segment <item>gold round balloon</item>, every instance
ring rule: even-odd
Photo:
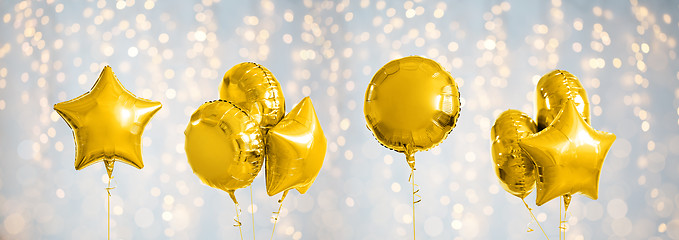
[[[540,131],[550,125],[560,111],[568,100],[572,100],[578,111],[587,123],[591,125],[589,102],[586,92],[584,88],[576,76],[564,70],[556,70],[544,75],[539,81],[536,88],[536,102],[537,122],[538,130]]]
[[[251,119],[247,113],[229,101],[217,100],[203,104],[193,114],[185,132],[185,151],[190,165],[195,173],[205,184],[228,192],[235,203],[237,202],[233,191],[250,185],[261,169],[264,156],[264,146],[258,124]]]
[[[268,132],[266,144],[267,148],[266,167],[266,187],[268,195],[272,196],[282,191],[286,192],[291,189],[297,189],[301,194],[305,193],[314,181],[320,170],[326,153],[327,141],[322,130],[318,119],[311,101],[309,97],[305,97],[302,101],[295,106],[279,123]]]
[[[536,125],[532,119],[526,114],[520,111],[511,109],[504,112],[496,119],[495,123],[491,129],[492,153],[496,174],[503,188],[508,192],[518,197],[523,199],[534,189],[536,180],[535,164],[529,155],[522,150],[518,143],[519,139],[526,137],[536,132]]]
[[[567,208],[572,194],[580,193],[596,200],[598,197],[598,187],[599,179],[604,160],[616,137],[611,133],[595,130],[583,119],[575,105],[574,101],[566,101],[562,110],[556,117],[553,123],[538,133],[518,140],[520,147],[530,154],[538,169],[537,190],[536,204],[539,206],[562,195]]]
[[[379,142],[387,148],[406,154],[410,166],[414,169],[414,161],[412,156],[415,152],[429,149],[437,145],[446,138],[448,134],[455,126],[460,110],[459,91],[453,77],[433,60],[417,56],[411,56],[391,61],[378,70],[368,86],[365,97],[364,112],[368,127]]]
[[[285,102],[280,84],[269,70],[263,66],[252,62],[245,62],[236,65],[226,72],[219,87],[220,99],[229,101],[247,111],[252,118],[264,129],[269,129],[278,123],[283,117],[285,113]]]
[[[141,148],[142,144],[141,137],[145,127],[149,122],[154,114],[161,109],[161,103],[136,97],[121,84],[110,67],[106,66],[102,71],[97,81],[90,91],[74,99],[56,104],[54,108],[73,130],[73,135],[76,147],[75,169],[78,170],[100,161],[104,162],[109,178],[111,178],[115,161],[123,162],[140,169],[144,167]]]

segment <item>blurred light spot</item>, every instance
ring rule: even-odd
[[[394,192],[400,192],[401,190],[401,185],[399,183],[395,182],[393,184],[392,182],[391,189]]]
[[[61,199],[63,199],[65,197],[65,193],[63,189],[59,188],[56,191],[56,196]]]
[[[354,159],[353,158],[353,152],[351,150],[347,150],[344,155],[345,157],[345,159],[350,160]]]
[[[135,47],[130,47],[128,50],[128,55],[131,57],[136,57],[138,54],[138,49]]]
[[[340,123],[340,127],[341,129],[347,131],[350,126],[350,120],[348,118],[344,118]]]
[[[355,204],[354,199],[350,197],[347,197],[345,200],[345,204],[349,207],[353,207]]]
[[[142,209],[137,210],[134,217],[135,222],[137,226],[143,228],[147,228],[149,227],[153,224],[154,220],[154,216],[153,214],[149,209],[145,208],[140,208]]]
[[[21,215],[17,213],[13,213],[8,216],[4,219],[3,225],[4,225],[6,231],[11,235],[15,235],[21,233],[24,229],[26,223],[25,219]]]
[[[627,212],[628,209],[627,204],[624,200],[616,198],[611,200],[610,200],[607,205],[607,211],[609,215],[610,216],[615,219],[620,219],[626,216]]]

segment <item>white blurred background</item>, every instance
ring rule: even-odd
[[[286,198],[274,239],[406,239],[412,237],[408,168],[403,155],[381,147],[366,127],[362,108],[365,89],[375,71],[392,59],[410,55],[421,55],[438,61],[457,79],[464,105],[457,126],[439,147],[417,155],[416,179],[423,201],[416,206],[417,236],[421,239],[545,239],[534,223],[529,226],[537,231],[527,232],[531,219],[521,200],[505,192],[498,184],[491,164],[489,130],[497,115],[510,107],[532,115],[536,80],[556,67],[578,75],[590,98],[593,128],[615,133],[618,138],[604,161],[597,201],[575,194],[568,213],[567,239],[679,239],[679,67],[676,50],[679,33],[679,3],[672,1],[562,1],[397,1],[375,0],[333,1],[170,1],[138,0],[119,1],[3,0],[0,4],[0,239],[101,239],[106,237],[106,172],[102,163],[75,172],[72,131],[53,109],[55,103],[71,99],[89,91],[104,66],[109,64],[125,87],[138,96],[162,102],[163,106],[143,133],[144,170],[117,163],[114,173],[116,189],[112,190],[112,239],[238,239],[238,229],[233,226],[234,206],[226,193],[206,186],[192,173],[184,153],[184,130],[193,111],[204,102],[218,98],[218,83],[231,65],[250,60],[268,67],[282,84],[288,110],[305,96],[311,96],[328,141],[328,153],[316,182],[304,196],[294,191]],[[253,184],[255,206],[250,206],[248,188],[236,191],[244,210],[242,218],[245,239],[252,239],[251,211],[255,212],[256,239],[270,239],[272,213],[280,196],[267,197],[262,171]],[[559,215],[558,200],[536,208],[534,192],[526,198],[552,240],[557,238]]]

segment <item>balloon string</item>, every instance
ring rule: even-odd
[[[240,214],[241,210],[239,205],[237,202],[235,205],[236,212],[236,216],[234,218],[235,223],[233,225],[234,227],[238,227],[240,235],[240,239],[243,240],[243,235],[241,226],[242,226],[241,222],[240,221]]]
[[[409,182],[411,182],[412,192],[412,214],[413,234],[413,239],[416,239],[415,230],[415,204],[421,202],[421,196],[417,193],[420,191],[419,186],[420,185],[415,184],[414,173],[415,168],[411,168],[411,172],[409,178]]]
[[[251,205],[250,209],[252,217],[252,222],[253,236],[253,240],[255,240],[255,228],[254,211],[253,194],[252,185],[250,185],[250,195]]]
[[[107,192],[107,239],[111,240],[110,239],[110,218],[111,220],[110,213],[110,203],[111,195],[110,190],[114,189],[116,187],[111,187],[111,181],[113,177],[109,175],[107,187],[105,188]]]
[[[549,238],[539,222],[536,218],[532,211],[532,210],[525,201],[525,199],[522,199],[523,202],[525,206],[529,212],[532,218],[536,223],[539,227],[546,238],[548,240],[549,240]],[[529,232],[533,230],[529,228]]]
[[[560,232],[563,232],[563,238],[564,240],[566,239],[567,221],[568,223],[567,214],[567,207],[566,209],[564,205],[563,220],[561,220],[561,215],[560,218],[560,228],[559,226]],[[561,214],[561,210],[560,208],[560,212]]]
[[[563,203],[562,197],[560,197],[559,200],[560,205],[559,206],[560,213],[559,214],[560,219],[559,220],[559,240],[563,239],[562,238],[562,224],[563,222],[561,212],[562,214],[562,207],[561,209],[562,205],[562,201]]]
[[[272,216],[273,222],[273,226],[272,230],[271,239],[273,239],[275,231],[276,224],[278,220],[283,204],[283,200],[284,200],[288,192],[288,190],[285,190],[280,200],[278,200],[279,206],[277,211],[275,212],[271,212],[276,215],[274,216]]]
[[[409,182],[411,182],[413,187],[412,192],[413,190],[413,204],[416,204],[421,202],[421,196],[417,193],[419,193],[420,189],[418,184],[415,184],[414,177],[414,169],[411,169],[411,174],[409,178]]]

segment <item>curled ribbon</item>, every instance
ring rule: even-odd
[[[233,225],[234,227],[238,227],[240,235],[241,240],[243,239],[243,235],[241,225],[242,227],[242,223],[240,221],[240,217],[241,209],[238,203],[235,204],[236,211],[236,215],[234,218],[235,223]]]

